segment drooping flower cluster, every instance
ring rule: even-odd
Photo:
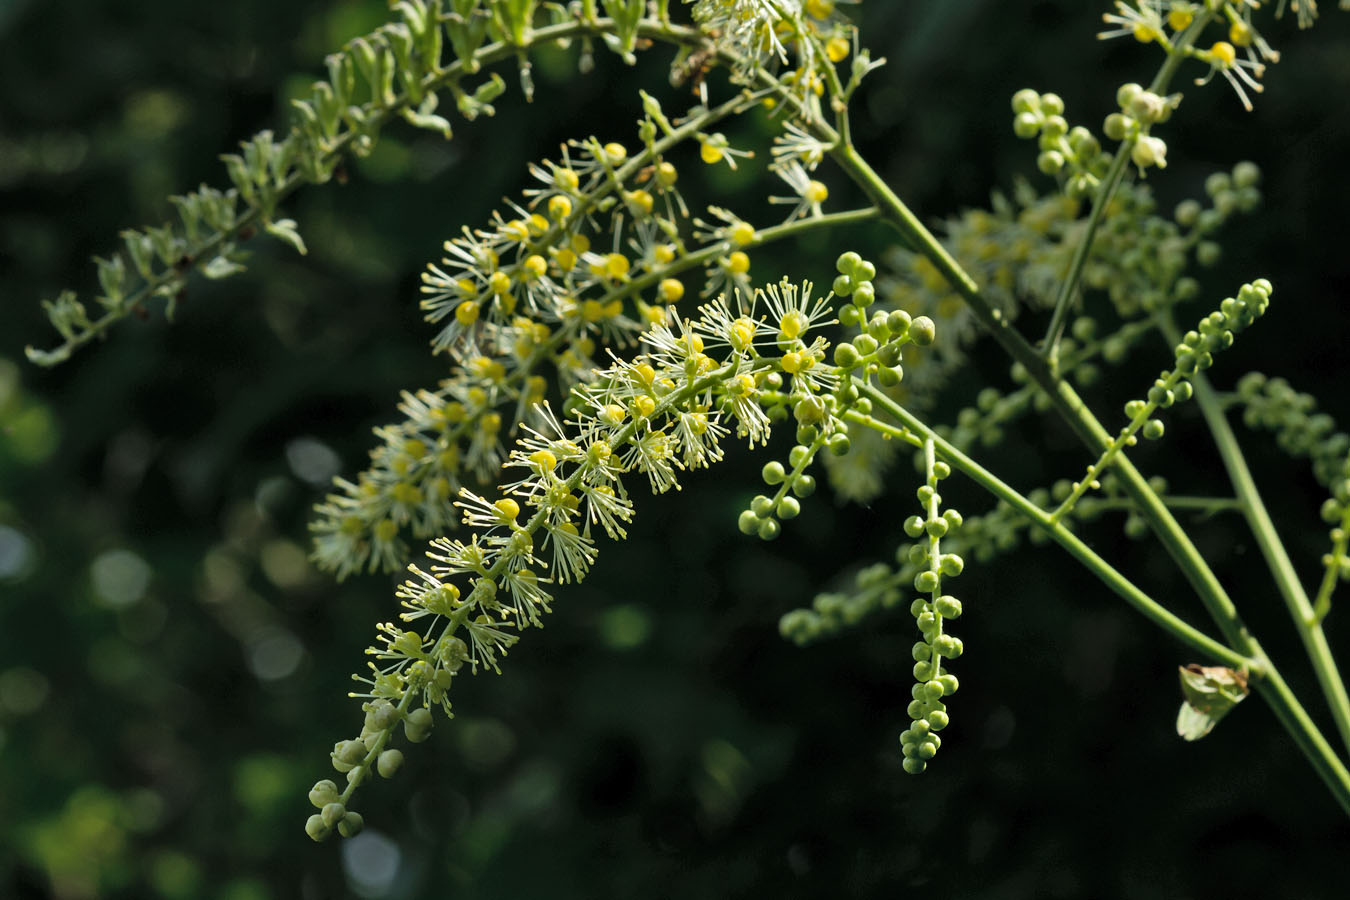
[[[733,303],[722,297],[701,307],[698,319],[655,324],[641,336],[643,352],[630,361],[617,360],[573,391],[563,420],[543,405],[534,426],[526,426],[506,459],[507,476],[494,500],[463,488],[455,505],[472,533],[467,539],[439,538],[431,543],[428,566],[410,566],[411,575],[399,590],[403,624],[382,624],[368,675],[360,678],[367,720],[360,736],[334,746],[333,765],[348,778],[348,787],[335,797],[332,782],[319,782],[311,798],[321,811],[310,819],[309,834],[319,840],[341,827],[352,791],[372,772],[398,768],[387,748],[400,721],[411,740],[426,737],[432,708],[450,709],[447,693],[463,666],[496,670],[521,630],[536,624],[552,604],[554,586],[583,579],[596,558],[598,533],[620,540],[633,513],[630,474],[644,475],[654,493],[679,487],[681,472],[705,467],[722,458],[721,441],[732,434],[755,445],[768,441],[771,409],[796,407],[836,388],[840,374],[823,363],[827,343],[816,332],[828,319],[829,305],[812,298],[810,287],[785,283]]]

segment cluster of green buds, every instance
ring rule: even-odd
[[[876,302],[875,266],[851,251],[841,255],[836,262],[837,275],[832,290],[838,296],[848,298],[851,302],[840,307],[839,320],[843,326],[860,328],[862,332],[850,342],[842,342],[834,348],[834,363],[843,370],[856,373],[865,379],[875,375],[881,387],[893,387],[899,384],[904,374],[901,362],[903,346],[909,342],[921,347],[931,346],[936,336],[936,326],[926,315],[913,318],[902,309],[873,311],[869,317],[868,310]]]
[[[1086,478],[1073,484],[1072,490],[1052,515],[1056,521],[1062,518],[1088,490],[1100,488],[1099,477],[1124,447],[1135,445],[1137,433],[1151,441],[1164,436],[1166,426],[1153,414],[1192,397],[1191,376],[1212,366],[1213,354],[1232,346],[1236,334],[1246,329],[1267,310],[1272,287],[1268,281],[1260,279],[1242,287],[1235,298],[1224,299],[1218,310],[1201,319],[1195,330],[1188,331],[1174,350],[1174,368],[1161,373],[1149,390],[1146,399],[1131,400],[1125,404],[1124,411],[1129,420],[1112,443],[1089,469]]]
[[[1110,156],[1104,153],[1098,140],[1085,126],[1070,127],[1064,116],[1064,104],[1059,95],[1052,93],[1041,94],[1031,89],[1023,89],[1015,93],[1012,99],[1014,134],[1023,139],[1038,138],[1039,154],[1036,164],[1043,174],[1059,176],[1066,193],[1072,198],[1082,198],[1092,195],[1110,164]]]
[[[789,469],[776,459],[764,465],[760,473],[766,485],[776,488],[773,496],[762,494],[754,496],[749,507],[739,515],[738,528],[747,535],[756,535],[765,540],[774,540],[781,531],[780,521],[796,518],[800,513],[799,498],[807,497],[816,490],[815,477],[805,472],[819,446],[814,440],[811,445],[795,445],[789,455]],[[847,434],[840,433],[841,437],[847,440]]]
[[[964,523],[956,509],[942,510],[938,484],[952,472],[946,463],[935,459],[933,442],[929,439],[923,448],[927,480],[916,492],[925,514],[911,516],[904,524],[905,533],[914,540],[908,552],[910,562],[921,568],[912,582],[919,595],[910,606],[923,639],[912,646],[914,684],[908,711],[912,721],[901,735],[905,771],[911,774],[922,773],[942,743],[937,733],[948,725],[949,718],[944,698],[956,693],[959,685],[958,679],[945,668],[944,661],[960,656],[963,651],[962,640],[944,631],[945,621],[961,616],[962,604],[957,598],[943,591],[943,580],[961,574],[964,564],[960,555],[942,552],[942,539]]]
[[[1350,434],[1337,430],[1335,421],[1330,415],[1317,411],[1317,402],[1312,395],[1297,391],[1283,378],[1270,378],[1259,372],[1250,372],[1238,381],[1234,397],[1242,407],[1242,420],[1247,427],[1273,432],[1279,447],[1290,456],[1310,458],[1317,483],[1330,490],[1339,480],[1350,476]]]
[[[1116,98],[1120,111],[1107,116],[1103,125],[1103,132],[1110,139],[1122,142],[1129,150],[1131,160],[1142,173],[1150,167],[1164,168],[1166,164],[1166,143],[1150,133],[1152,125],[1167,121],[1180,102],[1181,94],[1175,94],[1165,97],[1144,88],[1136,83],[1127,83],[1118,89]]]

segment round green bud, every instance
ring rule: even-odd
[[[330,803],[338,801],[340,794],[336,785],[332,780],[325,779],[316,783],[310,791],[308,796],[311,803],[315,808],[321,809]]]
[[[855,287],[855,282],[849,275],[840,275],[833,280],[832,287],[832,292],[836,295],[842,297],[847,297],[851,295]]]
[[[943,517],[947,522],[950,529],[954,530],[961,527],[963,523],[963,518],[960,512],[954,508],[949,508],[942,513]]]
[[[870,319],[866,322],[866,331],[875,339],[884,344],[890,337],[890,331],[887,322],[887,316],[885,312],[879,310],[874,312]]]
[[[945,519],[939,518],[925,523],[925,529],[930,537],[937,538],[941,538],[945,536],[948,530],[948,524]]]
[[[404,721],[405,735],[410,742],[417,743],[425,741],[429,736],[433,723],[430,711],[423,707],[408,714]]]
[[[922,661],[930,659],[932,654],[932,648],[926,643],[921,641],[915,643],[912,647],[912,656],[915,661]]]
[[[1123,109],[1128,108],[1136,97],[1145,90],[1143,87],[1136,83],[1128,83],[1123,85],[1118,89],[1116,97],[1117,104]]]
[[[862,260],[854,269],[853,274],[855,279],[859,282],[870,282],[875,278],[876,272],[875,266],[870,262],[866,260]]]
[[[776,520],[769,518],[765,518],[760,523],[758,529],[758,536],[763,540],[768,541],[776,539],[781,532],[781,527]]]
[[[859,254],[853,251],[847,251],[838,257],[836,263],[836,270],[840,273],[846,275],[850,275],[863,260]]]
[[[780,484],[784,479],[786,475],[785,469],[782,463],[776,460],[765,464],[762,468],[761,472],[761,476],[764,482],[769,485],[773,485]]]
[[[325,823],[321,815],[317,814],[308,817],[305,827],[306,834],[316,842],[320,842],[326,839],[331,833],[328,827]]]
[[[1207,177],[1204,187],[1207,194],[1211,197],[1230,190],[1232,186],[1232,181],[1229,175],[1223,172],[1216,172]]]
[[[923,614],[928,608],[928,602],[922,598],[916,598],[911,604],[909,610],[911,616],[916,618]],[[928,658],[926,656],[915,658]],[[925,643],[923,646],[927,646]]]
[[[1261,178],[1261,171],[1258,165],[1250,161],[1241,161],[1235,165],[1232,171],[1232,181],[1235,187],[1241,189],[1255,187],[1259,185]]]
[[[900,734],[899,738],[902,745],[909,745],[916,744],[921,740],[922,735],[916,734],[912,728],[907,729]]]
[[[910,546],[907,552],[909,562],[917,566],[925,566],[928,562],[928,552],[926,544],[917,543]]]
[[[882,367],[878,369],[877,376],[879,384],[884,387],[893,387],[901,382],[903,375],[903,368],[899,365],[891,367]]]
[[[902,765],[906,773],[915,775],[920,774],[926,769],[926,762],[920,759],[914,758],[905,758]]]
[[[912,320],[908,333],[912,341],[919,346],[927,346],[932,344],[936,336],[936,329],[932,319],[926,316],[920,316]]]
[[[827,442],[827,446],[830,452],[836,456],[843,456],[847,454],[851,448],[851,443],[849,437],[845,434],[841,433],[837,433],[830,436]]]
[[[1040,108],[1041,96],[1033,89],[1025,88],[1019,90],[1012,95],[1012,109],[1015,114],[1034,111]]]
[[[1196,248],[1196,258],[1200,265],[1210,267],[1218,263],[1222,255],[1222,248],[1218,243],[1210,241],[1203,241],[1198,244]]]
[[[778,519],[789,520],[798,516],[800,512],[800,505],[797,499],[791,496],[785,496],[779,500],[775,511]]]
[[[927,702],[927,693],[924,683],[915,683],[911,688],[911,695],[916,701]]]
[[[913,700],[907,705],[907,714],[912,718],[917,718],[925,714],[927,707],[923,701]]]
[[[926,682],[923,686],[927,699],[932,700],[937,700],[941,699],[945,692],[942,683],[934,679]]]
[[[934,608],[936,612],[946,618],[957,618],[961,615],[962,609],[961,601],[952,595],[941,595],[934,604]]]
[[[903,528],[907,536],[911,538],[917,538],[925,532],[925,522],[923,518],[917,515],[912,515],[906,519],[903,524]]]
[[[938,710],[933,710],[926,713],[926,720],[933,731],[939,731],[945,728],[949,723],[949,717],[946,712]]]
[[[759,518],[763,519],[771,515],[774,507],[773,500],[767,496],[763,495],[757,495],[751,500],[750,511]]]
[[[363,829],[364,823],[363,817],[359,813],[349,812],[338,825],[338,830],[341,835],[348,838],[357,836]]]
[[[1061,171],[1065,163],[1063,155],[1058,150],[1048,150],[1039,154],[1037,161],[1037,167],[1043,174],[1050,175],[1054,175]]]
[[[960,574],[963,570],[964,564],[963,560],[959,555],[953,554],[945,554],[941,556],[939,563],[942,574],[950,577],[954,577]]]
[[[932,663],[928,661],[917,661],[913,667],[912,672],[916,681],[927,681],[933,677],[934,673],[934,667]]]
[[[1042,125],[1041,135],[1042,147],[1046,141],[1055,141],[1067,134],[1069,127],[1063,116],[1057,115],[1051,115],[1046,117]]]
[[[806,464],[810,457],[810,448],[802,444],[798,444],[791,449],[789,453],[788,463],[794,470]]]
[[[743,534],[750,535],[756,533],[759,527],[760,517],[752,510],[748,509],[741,512],[737,521],[738,528]]]
[[[389,749],[382,752],[377,759],[377,770],[382,777],[389,778],[393,776],[401,766],[403,761],[403,753],[397,749]]]
[[[877,360],[882,366],[889,367],[895,367],[900,363],[902,354],[901,345],[897,342],[889,342],[881,346],[877,352]]]
[[[367,749],[362,741],[358,740],[341,741],[335,748],[336,759],[348,765],[353,766],[359,764],[365,757]]]
[[[340,802],[334,801],[325,805],[321,811],[321,818],[325,826],[332,827],[346,815],[347,811],[345,806]]]
[[[959,688],[959,681],[955,675],[949,673],[945,673],[940,675],[937,679],[943,686],[945,696],[949,696],[955,694]]]
[[[908,330],[912,321],[910,315],[906,312],[902,310],[892,310],[887,317],[887,322],[888,330],[894,335],[904,335]]]
[[[915,590],[924,593],[930,593],[938,588],[940,583],[939,577],[935,572],[929,571],[919,572],[914,579],[914,584]]]
[[[807,395],[798,400],[793,408],[794,417],[800,425],[817,425],[825,420],[828,411],[824,401],[816,395]]]
[[[916,736],[916,740],[923,741],[931,731],[929,723],[921,717],[917,717],[910,725],[910,732]]]
[[[1151,419],[1142,426],[1142,433],[1145,439],[1151,440],[1155,440],[1160,438],[1164,435],[1165,429],[1164,423],[1156,419]]]
[[[1023,139],[1028,139],[1036,137],[1040,130],[1041,124],[1041,117],[1032,112],[1023,112],[1015,115],[1013,122],[1013,131],[1016,136]]]
[[[921,632],[928,632],[936,628],[937,622],[935,614],[931,611],[925,610],[916,617],[916,623]]]
[[[1123,140],[1128,133],[1131,120],[1120,113],[1111,113],[1106,118],[1103,124],[1103,132],[1107,138],[1116,141]]]
[[[933,758],[937,752],[937,747],[929,743],[921,743],[917,749],[917,756],[922,760],[928,760]]]
[[[799,425],[795,434],[795,438],[798,443],[804,445],[813,443],[819,436],[819,429],[814,425]]]
[[[1061,115],[1065,108],[1063,100],[1057,94],[1051,93],[1045,93],[1040,96],[1039,108],[1045,115],[1050,116]]]
[[[842,368],[849,369],[854,368],[861,364],[861,357],[853,343],[844,342],[837,345],[834,349],[833,358],[836,365]],[[854,307],[845,307],[845,309],[857,309]]]
[[[816,486],[816,482],[813,476],[803,474],[796,479],[792,485],[792,491],[795,496],[802,498],[809,496],[815,491]]]
[[[858,308],[851,305],[843,305],[839,310],[839,320],[842,325],[846,327],[854,327],[860,324],[862,317]]]
[[[862,356],[868,356],[877,350],[878,344],[877,340],[864,332],[853,339],[852,344],[857,352]]]
[[[951,657],[956,647],[956,640],[953,635],[943,634],[936,637],[932,643],[933,648],[935,653],[942,657]]]
[[[855,305],[861,308],[869,307],[875,300],[875,289],[871,281],[863,281],[857,285],[852,295],[852,300]]]
[[[941,480],[948,478],[951,474],[951,468],[949,464],[942,460],[937,460],[933,467],[933,474],[936,479]]]

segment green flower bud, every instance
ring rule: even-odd
[[[937,622],[935,614],[931,611],[926,609],[916,617],[917,625],[921,632],[928,632],[936,628]]]
[[[1026,88],[1019,90],[1012,95],[1012,109],[1015,114],[1038,110],[1040,105],[1040,95],[1034,90]]]
[[[948,524],[945,519],[939,518],[925,523],[925,529],[930,537],[941,538],[946,535],[948,528]]]
[[[425,741],[429,735],[433,725],[433,721],[430,711],[423,707],[408,714],[404,721],[405,735],[410,742],[417,743]]]
[[[316,814],[308,817],[305,827],[306,834],[316,842],[320,842],[326,839],[331,833],[329,829],[325,824],[322,815]]]
[[[916,758],[905,758],[902,764],[905,772],[916,775],[922,773],[926,768],[926,762]]]
[[[321,811],[321,820],[325,826],[331,828],[345,816],[347,812],[346,807],[340,802],[334,801],[325,805]]]
[[[912,515],[906,519],[902,527],[909,538],[917,538],[925,532],[925,522],[923,518],[917,515]]]
[[[349,812],[338,825],[338,830],[341,835],[348,838],[356,836],[362,831],[364,823],[363,817],[359,814],[354,812]]]
[[[1136,97],[1145,90],[1143,87],[1136,83],[1128,83],[1123,85],[1118,89],[1116,97],[1117,104],[1123,109],[1128,108]]]
[[[926,682],[923,687],[928,700],[937,700],[941,699],[945,692],[943,684],[935,679]]]
[[[1141,431],[1144,437],[1149,440],[1155,440],[1161,438],[1165,431],[1164,423],[1156,419],[1151,419],[1145,423]]]
[[[836,263],[836,269],[840,274],[850,275],[863,260],[859,254],[853,251],[847,251],[838,257]]]
[[[1040,96],[1039,101],[1039,107],[1041,112],[1048,116],[1061,115],[1065,108],[1063,100],[1056,94],[1052,93],[1045,93]]]
[[[350,740],[339,742],[335,747],[335,759],[351,766],[359,764],[365,757],[367,749],[361,740]]]
[[[928,661],[917,661],[913,667],[912,672],[916,681],[927,681],[934,676],[934,667],[932,663]]]
[[[859,282],[870,282],[875,278],[876,272],[875,266],[867,260],[863,260],[855,266],[853,273],[855,280]]]
[[[909,610],[911,616],[916,618],[928,610],[928,604],[926,600],[922,598],[916,598],[911,604]],[[926,656],[917,658],[928,658]]]
[[[1015,115],[1013,122],[1013,130],[1016,136],[1023,139],[1028,139],[1036,137],[1040,130],[1041,120],[1039,116],[1032,112],[1023,112]]]
[[[855,282],[849,275],[840,275],[833,280],[832,287],[832,292],[836,295],[842,297],[847,297],[851,295],[855,287]]]
[[[1037,161],[1037,167],[1043,174],[1050,175],[1054,175],[1061,171],[1065,163],[1063,155],[1058,150],[1047,150],[1039,154]]]
[[[876,339],[865,333],[854,338],[852,344],[856,351],[862,356],[868,356],[877,350],[878,344]]]
[[[377,759],[377,770],[382,777],[389,778],[393,776],[401,766],[403,761],[403,753],[397,749],[389,749],[382,752]]]
[[[1111,113],[1106,118],[1103,124],[1103,132],[1109,139],[1117,141],[1123,140],[1128,133],[1131,120],[1120,113]]]
[[[937,752],[937,746],[927,743],[921,743],[917,749],[917,756],[922,760],[928,760],[933,758]]]
[[[316,783],[309,793],[309,800],[315,808],[321,809],[329,803],[336,802],[339,798],[340,794],[336,785],[332,780],[325,779]]]
[[[815,491],[816,486],[816,482],[813,476],[809,475],[800,475],[794,482],[792,486],[792,491],[795,496],[802,498],[809,496]]]
[[[900,366],[886,367],[883,366],[877,370],[877,376],[879,384],[884,387],[893,387],[901,382],[903,375],[903,368]]]
[[[961,601],[952,595],[942,595],[937,600],[934,605],[935,612],[946,618],[957,618],[961,615],[962,609]]]
[[[953,554],[944,554],[940,559],[939,563],[942,574],[950,577],[954,577],[960,574],[963,570],[964,564],[963,560],[959,555]]]
[[[780,484],[784,479],[786,474],[785,469],[781,462],[775,461],[771,461],[763,466],[761,473],[762,478],[765,483],[769,485],[773,485]]]
[[[961,527],[963,523],[963,518],[960,512],[954,508],[949,508],[942,513],[943,518],[946,520],[950,529],[954,530]]]
[[[800,512],[800,504],[793,496],[784,496],[778,503],[776,507],[776,514],[779,519],[788,520],[792,519],[798,516]]]
[[[842,368],[849,369],[854,368],[861,364],[861,357],[854,345],[850,343],[845,342],[837,345],[834,349],[833,358],[836,365]],[[844,309],[857,309],[854,307],[844,307]]]
[[[861,308],[869,307],[875,300],[875,290],[871,281],[863,281],[856,286],[852,295],[852,300],[855,305]]]
[[[915,643],[912,648],[912,656],[915,661],[922,661],[930,659],[932,652],[932,648],[926,643],[921,641]]]
[[[771,518],[764,518],[759,524],[757,534],[763,540],[768,541],[776,539],[781,532],[781,527],[777,521]]]
[[[914,584],[915,590],[924,593],[930,593],[939,587],[939,578],[937,574],[931,571],[926,571],[918,573],[914,580]]]
[[[827,442],[827,446],[830,452],[836,456],[843,456],[847,454],[851,448],[851,443],[849,438],[846,434],[840,433],[832,434]]]
[[[924,702],[917,700],[912,700],[907,707],[907,713],[912,719],[924,715],[927,708]]]
[[[933,646],[934,652],[940,656],[950,658],[954,655],[957,644],[957,640],[954,636],[947,634],[941,634],[933,642]]]
[[[763,495],[757,495],[751,500],[750,510],[754,515],[760,519],[764,519],[772,514],[774,506],[773,500],[767,496]],[[758,523],[755,528],[758,529]]]
[[[906,312],[902,310],[892,310],[887,317],[887,326],[892,335],[901,336],[907,333],[912,321],[910,315]]]
[[[926,316],[921,316],[912,320],[908,333],[912,341],[919,346],[927,346],[932,344],[936,336],[936,329],[932,320]]]
[[[847,327],[852,327],[857,326],[861,322],[862,316],[860,311],[856,306],[848,305],[843,305],[839,310],[839,319],[841,324]]]
[[[937,679],[943,686],[945,696],[949,696],[955,694],[959,688],[959,681],[955,675],[948,673],[944,673]]]

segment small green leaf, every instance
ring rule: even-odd
[[[307,248],[297,229],[297,223],[293,220],[288,218],[269,223],[264,227],[268,233],[289,243],[299,254],[303,255],[307,254]]]

